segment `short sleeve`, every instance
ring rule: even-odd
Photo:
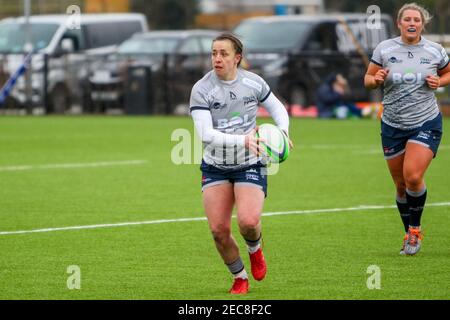
[[[262,103],[270,96],[271,90],[269,86],[264,79],[260,78],[261,83],[262,87],[261,93],[259,98],[257,99]]]
[[[441,59],[438,68],[440,70],[445,68],[449,63],[449,57],[445,49],[441,45],[440,51],[441,55],[440,53]]]
[[[247,87],[252,89],[255,97],[260,103],[264,102],[269,96],[271,92],[270,88],[264,79],[258,75],[254,73],[248,72],[246,72],[242,80],[243,85]]]
[[[208,102],[204,94],[202,94],[200,89],[198,83],[192,88],[190,99],[190,112],[194,111],[195,110],[210,110]]]
[[[381,54],[381,44],[378,44],[376,48],[374,50],[371,58],[371,62],[372,62],[377,65],[381,67],[383,67],[382,55]]]

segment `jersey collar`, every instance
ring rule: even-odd
[[[406,46],[413,47],[417,47],[425,45],[425,42],[426,40],[422,35],[420,41],[416,44],[413,45],[403,42],[401,36],[398,36],[398,37],[394,39],[394,41],[401,45]]]
[[[214,76],[219,83],[225,86],[232,86],[236,84],[237,83],[240,76],[239,68],[235,79],[233,80],[227,81],[221,80],[213,70],[212,71],[214,75]]]

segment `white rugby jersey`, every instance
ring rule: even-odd
[[[437,71],[446,67],[449,62],[449,58],[445,50],[441,45],[428,40],[422,37],[419,43],[414,45],[405,44],[400,37],[381,42],[375,49],[371,61],[382,67],[390,70],[384,84],[383,110],[382,121],[391,126],[405,130],[412,129],[420,126],[425,122],[434,118],[439,114],[439,110],[434,92],[427,84],[425,79],[429,75],[437,75]]]
[[[210,114],[210,120],[206,119],[202,125],[209,126],[212,119],[212,129],[217,130],[221,135],[213,141],[201,137],[204,144],[203,158],[206,163],[221,169],[236,169],[262,161],[244,147],[245,135],[255,128],[257,111],[260,104],[269,101],[276,102],[270,104],[269,112],[279,127],[288,132],[289,118],[286,109],[273,95],[267,83],[259,76],[254,73],[238,68],[236,79],[232,81],[223,81],[219,79],[213,69],[195,84],[192,90],[190,100],[190,113],[202,111]],[[202,132],[197,132],[202,136]]]

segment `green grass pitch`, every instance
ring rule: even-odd
[[[232,297],[227,293],[232,279],[216,251],[205,220],[181,221],[72,230],[51,230],[47,232],[14,234],[8,232],[53,228],[204,217],[201,201],[199,165],[176,165],[171,162],[171,151],[178,143],[171,140],[171,133],[178,128],[192,129],[192,119],[180,117],[0,117],[0,299],[325,299],[448,299],[450,295],[450,248],[449,243],[450,203],[450,141],[445,133],[438,156],[427,171],[428,203],[444,205],[426,207],[423,218],[424,239],[422,251],[416,256],[408,257],[398,255],[402,240],[402,225],[394,203],[394,188],[381,152],[379,122],[374,120],[335,121],[300,119],[291,119],[291,135],[295,148],[286,162],[281,165],[279,173],[270,177],[264,212],[280,212],[357,207],[363,205],[387,206],[383,208],[315,212],[262,217],[268,273],[265,281],[257,282],[250,278],[250,293],[242,297]],[[69,290],[67,268],[74,265],[80,268],[80,289]],[[380,269],[380,289],[368,289],[367,283],[372,274],[366,271],[373,264]],[[234,221],[233,227],[248,271],[250,262]],[[444,127],[450,127],[450,120],[445,120]]]

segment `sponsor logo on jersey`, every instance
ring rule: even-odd
[[[400,73],[393,73],[392,78],[394,83],[397,84],[420,84],[424,82],[424,77],[422,73],[418,73],[408,72],[404,74]]]
[[[412,52],[410,51],[408,51],[408,58],[412,59],[413,57],[414,59],[414,56]]]
[[[237,98],[236,94],[231,91],[230,92],[230,99],[232,100],[236,100]]]
[[[431,59],[421,57],[420,60],[420,64],[431,64]]]
[[[402,63],[403,61],[399,59],[397,59],[397,58],[393,56],[394,57],[389,58],[388,62],[389,61],[391,63]]]
[[[257,174],[258,173],[256,169],[250,169],[245,172],[250,173],[256,173]]]
[[[257,99],[256,98],[251,96],[252,97],[243,97],[244,102],[244,106],[246,106],[248,104],[253,103],[257,103]]]
[[[212,106],[212,108],[216,110],[221,109],[226,107],[227,105],[226,103],[216,102],[214,102]]]
[[[224,129],[229,128],[235,126],[247,126],[251,125],[251,121],[249,121],[249,116],[250,115],[246,114],[242,117],[241,118],[240,113],[236,112],[234,112],[230,115],[232,119],[218,119],[217,122],[218,129]]]

